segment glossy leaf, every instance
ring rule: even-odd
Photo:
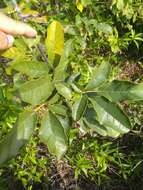
[[[52,94],[54,87],[51,81],[51,77],[50,76],[46,76],[41,78],[33,80],[27,82],[22,85],[21,86],[18,90],[20,94],[20,96],[23,101],[33,105],[37,105],[43,102]]]
[[[84,113],[84,112],[86,108],[88,99],[86,95],[83,95],[77,100],[76,101],[73,105],[72,108],[72,118],[76,121],[80,120],[80,119]]]
[[[117,102],[119,101],[130,100],[134,101],[143,100],[143,83],[137,84],[131,83],[133,82],[125,81],[119,81],[115,80],[110,83],[104,88],[99,90],[101,94],[102,95],[106,97],[112,101]]]
[[[91,80],[89,82],[86,87],[86,90],[91,90],[100,86],[108,79],[110,73],[111,67],[111,66],[108,62],[104,62],[98,67],[100,68],[95,69],[93,72]]]
[[[36,115],[33,113],[29,111],[25,111],[22,113],[20,113],[17,121],[15,125],[11,130],[4,138],[0,143],[0,165],[17,155],[19,153],[19,149],[24,145],[25,145],[30,138],[33,132],[35,124],[36,124]]]
[[[108,127],[109,135],[109,136],[113,136],[111,135],[110,134],[110,128],[118,132],[117,133],[116,137],[117,136],[120,134],[128,133],[131,127],[131,126],[130,122],[128,118],[119,107],[115,104],[109,101],[105,98],[103,97],[99,97],[97,96],[93,98],[90,98],[91,101],[97,114],[98,121],[99,121],[101,125],[104,125],[107,129]]]
[[[67,86],[65,83],[59,83],[55,84],[56,89],[58,93],[68,100],[70,100],[72,96],[72,92],[70,88],[68,87]]]
[[[47,31],[46,46],[48,54],[48,58],[50,63],[53,64],[55,57],[56,54],[60,56],[63,54],[64,46],[64,33],[63,28],[60,22],[56,21],[53,21],[48,28]]]
[[[97,115],[94,109],[92,108],[88,108],[85,113],[83,119],[86,125],[93,131],[94,131],[100,135],[105,136],[107,135],[107,131],[105,127],[100,124],[97,120]]]
[[[107,135],[113,138],[115,138],[119,137],[121,133],[117,131],[117,130],[110,127],[106,127],[107,133]]]
[[[20,73],[25,74],[31,77],[41,77],[39,76],[47,75],[49,71],[49,68],[45,63],[41,62],[34,61],[28,60],[19,59],[13,62],[15,63],[12,64],[12,68],[17,71],[22,72]]]
[[[57,115],[57,117],[61,124],[64,130],[66,136],[70,135],[69,134],[70,127],[72,126],[70,122],[70,121],[69,117],[65,116]]]
[[[58,119],[53,113],[49,111],[44,116],[42,120],[41,127],[39,133],[41,141],[47,145],[50,152],[52,154],[56,155],[59,160],[67,150],[67,139],[63,128],[62,125]]]

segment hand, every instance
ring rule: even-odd
[[[0,50],[4,50],[12,46],[14,39],[13,35],[23,35],[29,37],[35,37],[37,33],[33,28],[26,24],[19,22],[15,21],[12,19],[8,17],[1,13],[0,14]]]

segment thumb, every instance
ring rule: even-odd
[[[0,50],[4,50],[11,47],[12,45],[14,40],[13,36],[5,34],[4,32],[0,31]]]

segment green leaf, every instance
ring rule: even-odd
[[[115,104],[109,101],[105,98],[103,97],[95,96],[94,98],[90,98],[90,100],[92,103],[97,114],[97,117],[100,124],[105,126],[108,130],[109,132],[109,136],[113,136],[110,133],[110,129],[113,130],[117,131],[117,135],[115,136],[119,136],[119,134],[123,134],[129,132],[131,126],[130,122],[128,118],[119,107]]]
[[[66,135],[68,135],[70,127],[70,120],[67,115],[68,114],[68,110],[66,106],[59,104],[52,104],[54,105],[50,105],[48,106],[50,111],[55,114],[56,114],[56,116],[60,122],[61,123]]]
[[[48,54],[48,57],[50,64],[53,64],[55,57],[56,54],[60,56],[63,54],[64,46],[64,31],[62,26],[60,22],[56,21],[53,21],[48,28],[47,31],[46,46]]]
[[[113,81],[103,88],[99,89],[100,94],[106,97],[112,101],[117,102],[126,100],[130,100],[134,101],[143,100],[143,83],[137,84],[131,83],[133,82],[125,81],[119,81],[115,80]]]
[[[48,75],[48,76],[43,77],[38,79],[32,80],[27,82],[22,85],[21,86],[18,90],[20,94],[20,96],[23,101],[33,105],[37,105],[44,102],[52,93],[54,88],[54,86],[51,81],[51,76]]]
[[[108,62],[104,62],[98,67],[100,68],[95,69],[92,76],[91,80],[89,82],[86,87],[86,90],[91,90],[100,86],[108,79],[110,73],[111,67],[111,66]]]
[[[91,5],[92,4],[92,0],[81,0],[82,5],[84,6]]]
[[[55,82],[64,81],[67,76],[67,72],[66,71],[68,63],[68,59],[62,62],[60,60],[60,62],[56,68],[55,67],[54,74],[54,80]]]
[[[67,107],[63,106],[65,105],[57,104],[53,104],[48,106],[51,112],[52,111],[54,113],[64,116],[66,116],[67,112]]]
[[[135,101],[136,100],[143,100],[143,83],[139,83],[141,84],[137,84],[133,86],[130,90],[129,95],[128,97],[133,100]]]
[[[4,93],[2,88],[0,86],[0,103],[4,101],[5,97],[4,99]]]
[[[23,75],[20,73],[16,73],[13,77],[13,83],[15,88],[19,88],[21,85],[25,83],[25,81],[23,79]]]
[[[122,11],[124,10],[124,0],[117,0],[116,4],[118,9]]]
[[[70,135],[69,134],[70,126],[72,126],[70,122],[70,119],[69,118],[64,116],[64,117],[60,115],[57,115],[57,117],[61,124],[64,130],[66,136]]]
[[[77,100],[76,101],[73,105],[72,108],[72,118],[76,121],[80,120],[80,119],[84,113],[85,109],[86,109],[87,103],[88,100],[87,95],[81,95],[79,99]]]
[[[86,125],[93,131],[94,131],[100,135],[105,136],[107,135],[107,131],[105,127],[100,124],[97,120],[97,115],[94,109],[92,108],[88,108],[85,113],[83,119]]]
[[[120,132],[117,131],[117,130],[110,127],[111,128],[107,127],[106,126],[107,134],[107,135],[113,138],[116,138],[120,136]]]
[[[48,101],[48,105],[58,104],[58,103],[60,99],[60,95],[58,95],[57,93],[53,95]]]
[[[28,60],[19,59],[15,61],[14,61],[12,65],[12,69],[13,69],[22,73],[23,74],[25,74],[31,77],[39,77],[45,75],[47,75],[49,71],[49,69],[48,64],[47,66],[44,62],[40,62]]]
[[[54,71],[54,81],[64,81],[67,75],[67,72],[66,71],[69,60],[68,58],[71,53],[73,50],[72,46],[73,42],[73,40],[71,39],[67,41],[66,42],[64,48],[64,52],[61,57],[59,64],[57,66]]]
[[[83,118],[83,116],[78,122],[80,132],[85,135],[86,134],[93,131],[92,130],[92,129],[89,128],[85,122]]]
[[[25,112],[20,113],[16,123],[12,130],[8,133],[6,137],[0,142],[0,165],[12,158],[18,154],[20,148],[27,143],[27,142],[30,138],[33,132],[35,124],[36,124],[36,116],[33,112],[27,111],[23,111]]]
[[[98,23],[96,26],[96,27],[99,32],[104,32],[102,33],[108,34],[112,33],[112,28],[109,24],[105,23]]]
[[[50,153],[56,155],[59,160],[65,153],[67,149],[67,139],[63,129],[62,125],[58,119],[53,113],[49,111],[44,116],[42,120],[41,127],[39,133],[41,141],[47,145]]]
[[[72,96],[72,92],[70,88],[68,87],[67,86],[65,83],[58,83],[56,84],[55,85],[56,89],[58,93],[64,97],[65,99],[70,100]]]

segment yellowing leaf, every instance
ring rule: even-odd
[[[60,22],[56,21],[53,21],[48,28],[47,33],[46,43],[46,47],[47,49],[49,62],[52,64],[54,62],[55,56],[56,54],[60,56],[63,54],[64,46],[64,31],[62,26]]]
[[[39,16],[35,18],[32,18],[31,20],[32,22],[41,23],[47,23],[47,16]]]
[[[39,15],[39,12],[34,10],[32,10],[28,8],[27,8],[23,10],[22,14],[25,15],[30,15],[35,16]]]
[[[12,58],[10,59],[21,57],[24,55],[24,52],[21,50],[15,47],[12,47],[7,50],[1,53],[2,56],[8,58]]]
[[[76,0],[76,5],[78,10],[81,12],[83,11],[83,6],[81,2],[79,1],[81,0]]]

